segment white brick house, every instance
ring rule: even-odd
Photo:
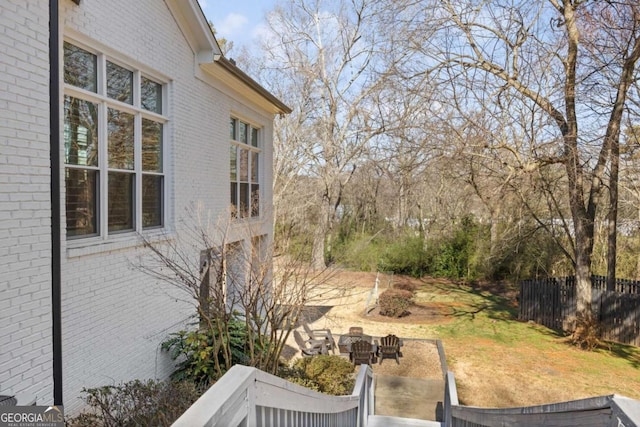
[[[42,1],[2,0],[0,18],[0,395],[16,396],[20,404],[64,404],[68,413],[80,407],[80,389],[140,378],[166,378],[173,364],[158,346],[168,333],[182,327],[193,309],[130,265],[140,249],[139,232],[151,239],[180,236],[186,210],[196,204],[213,218],[229,218],[229,205],[236,204],[239,216],[230,220],[239,226],[250,222],[255,235],[271,240],[272,133],[274,116],[291,111],[222,55],[196,0],[58,0]],[[252,245],[251,236],[239,244]]]

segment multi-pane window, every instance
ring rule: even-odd
[[[163,114],[163,84],[133,67],[120,63],[98,52],[91,52],[66,41],[64,47],[64,145],[67,237],[102,236],[127,231],[164,226],[165,171],[163,163],[164,131],[167,119]]]
[[[259,146],[259,129],[232,117],[230,123],[230,190],[232,210],[234,217],[244,218],[249,217],[258,217],[260,213],[260,164],[261,150]]]

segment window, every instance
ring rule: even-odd
[[[260,164],[261,150],[259,146],[259,129],[232,117],[230,123],[230,190],[232,210],[232,215],[237,218],[256,217],[260,216]]]
[[[164,226],[165,173],[163,163],[164,133],[167,119],[163,114],[163,101],[164,85],[136,69],[97,52],[91,52],[68,42],[64,42],[64,146],[67,238],[107,235]]]

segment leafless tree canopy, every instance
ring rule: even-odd
[[[324,265],[339,223],[354,217],[374,233],[387,226],[402,228],[417,223],[425,238],[431,233],[441,232],[467,213],[490,225],[489,263],[504,247],[523,245],[534,232],[545,231],[565,256],[578,278],[580,315],[590,319],[590,278],[594,261],[608,266],[610,279],[615,277],[620,214],[626,222],[639,218],[637,182],[639,90],[637,64],[640,53],[640,6],[636,0],[604,1],[572,0],[419,0],[294,0],[282,3],[267,16],[272,36],[265,39],[256,73],[264,84],[294,107],[294,113],[276,122],[276,199],[278,223],[300,226],[314,242],[313,260],[316,266]],[[594,255],[596,245],[608,248]]]

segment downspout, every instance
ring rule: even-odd
[[[60,220],[61,216],[60,196],[60,111],[59,58],[59,15],[58,0],[49,0],[49,48],[50,80],[50,153],[51,175],[50,192],[51,202],[51,247],[52,313],[53,390],[54,405],[63,405],[62,371],[61,296],[61,228]]]

